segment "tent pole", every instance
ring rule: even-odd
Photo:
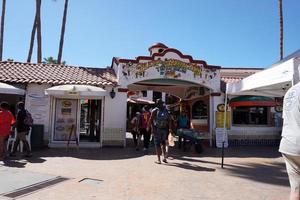
[[[292,85],[293,85],[297,84],[300,80],[299,74],[300,62],[300,58],[298,57],[294,59],[293,62],[294,65],[293,70],[293,76]]]
[[[225,139],[226,125],[227,109],[227,100],[228,96],[227,91],[227,83],[226,85],[225,98],[224,115],[223,128],[223,132],[222,147],[222,155],[221,168],[224,168],[224,149]]]

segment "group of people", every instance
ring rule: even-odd
[[[0,107],[0,160],[4,160],[9,156],[15,157],[19,145],[21,140],[23,143],[24,150],[26,158],[31,156],[31,150],[28,141],[26,140],[26,136],[29,132],[30,128],[30,123],[32,123],[28,117],[31,114],[25,109],[25,105],[22,101],[17,104],[18,111],[15,119],[14,115],[9,111],[9,104],[6,102],[1,102]],[[16,139],[13,146],[12,152],[8,154],[7,152],[6,143],[8,138],[10,134],[14,134],[14,129],[16,129]]]
[[[144,149],[146,153],[148,150],[151,136],[152,134],[157,156],[156,164],[161,164],[161,161],[167,163],[168,152],[169,146],[168,139],[170,134],[174,134],[177,128],[188,128],[188,123],[189,125],[188,118],[186,112],[182,112],[177,121],[173,116],[172,116],[162,100],[158,99],[156,103],[156,107],[150,112],[148,106],[143,107],[142,112],[136,112],[136,115],[132,118],[131,123],[133,128],[132,129],[133,140],[135,145],[136,150],[140,150],[139,149],[140,142],[143,135]],[[162,155],[162,160],[160,159]]]

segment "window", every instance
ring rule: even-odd
[[[142,96],[145,97],[147,97],[147,91],[140,91],[142,92]]]
[[[208,109],[207,104],[203,101],[200,100],[200,101],[195,102],[192,107],[192,119],[207,119],[208,115]]]
[[[252,107],[243,106],[239,107],[233,107],[233,124],[243,124],[262,125],[268,125],[268,107]]]
[[[161,92],[153,91],[153,100],[155,103],[157,99],[161,99],[162,97],[162,93]]]

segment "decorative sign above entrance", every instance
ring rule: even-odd
[[[208,79],[206,80],[212,79],[216,76],[215,72],[209,75],[206,74],[203,78],[203,73],[205,70],[203,64],[196,65],[196,64],[187,63],[177,60],[172,59],[164,61],[160,60],[157,60],[145,63],[136,64],[128,63],[123,66],[123,68],[122,72],[124,77],[127,78],[129,77],[138,79],[139,78],[147,77],[149,75],[145,72],[150,68],[155,68],[159,74],[162,78],[178,78],[187,73],[187,71],[191,71],[193,74],[194,78],[201,78]]]

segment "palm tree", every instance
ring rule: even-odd
[[[40,16],[41,10],[41,0],[36,0],[36,22],[37,38],[37,63],[41,63],[42,61],[42,46],[41,29],[41,14]]]
[[[280,60],[284,59],[283,58],[283,13],[282,4],[282,0],[279,0],[279,10],[280,26]]]
[[[58,56],[57,61],[59,65],[61,63],[62,55],[64,40],[65,28],[67,15],[68,5],[68,0],[65,0],[64,9],[62,24],[61,31],[60,39],[59,48]]]
[[[37,23],[36,25],[37,20],[36,19],[36,14],[35,16],[32,30],[31,35],[30,45],[28,54],[27,61],[29,63],[31,62],[32,52],[33,52],[34,40],[36,31]]]
[[[59,64],[66,65],[66,61],[62,61],[61,63],[57,63],[59,62],[51,56],[50,57],[44,58],[44,63],[51,64]]]
[[[0,40],[0,61],[2,61],[3,51],[3,47],[4,31],[4,24],[5,16],[6,4],[6,0],[2,0],[2,10],[1,21],[1,25]]]

